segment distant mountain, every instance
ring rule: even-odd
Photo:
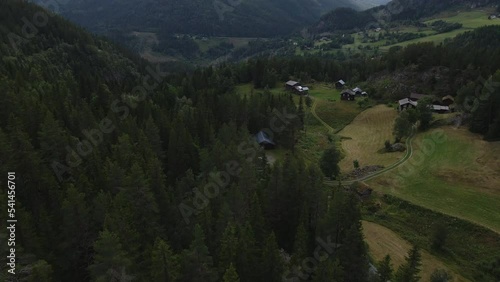
[[[500,4],[500,0],[407,0],[394,0],[383,6],[374,7],[368,10],[358,11],[348,7],[335,9],[321,17],[321,19],[309,30],[315,33],[330,32],[340,30],[364,29],[367,26],[372,26],[382,25],[386,22],[401,20],[416,20],[425,17],[431,16],[449,9],[462,6],[472,8],[490,5],[496,5]]]
[[[267,37],[287,34],[300,28],[311,25],[323,14],[335,8],[342,7],[347,7],[357,10],[365,9],[385,3],[389,0],[233,0],[60,0],[59,11],[62,15],[94,32],[102,34],[119,31],[146,31],[159,32],[167,34],[195,34],[209,36]],[[34,0],[34,2],[42,5],[48,2],[45,0]]]

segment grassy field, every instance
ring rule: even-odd
[[[316,84],[310,91],[310,95],[318,100],[317,103],[316,112],[318,116],[336,131],[340,130],[353,121],[356,116],[364,110],[359,107],[356,101],[342,101],[340,98],[340,91],[332,86],[324,84]]]
[[[421,206],[460,218],[465,219],[500,233],[500,142],[490,143],[481,140],[479,136],[470,133],[465,129],[455,129],[451,127],[443,127],[440,135],[433,130],[418,135],[414,141],[414,154],[404,165],[382,176],[367,182],[376,190],[391,194]]]
[[[405,262],[405,257],[412,246],[410,243],[403,239],[396,233],[385,227],[372,222],[364,221],[362,223],[366,244],[368,244],[370,256],[376,261],[381,261],[386,255],[390,255],[392,264],[395,270],[402,264]],[[426,251],[421,249],[422,263],[420,275],[422,281],[430,281],[430,277],[436,269],[443,269],[452,274],[455,282],[470,281],[456,273],[440,260]]]
[[[361,113],[347,126],[338,134],[343,137],[342,143],[342,147],[346,157],[339,164],[342,172],[350,172],[353,168],[353,160],[359,160],[360,166],[373,165],[381,165],[386,166],[396,162],[405,154],[401,152],[387,153],[383,151],[385,140],[393,140],[393,135],[392,133],[394,121],[397,116],[397,111],[384,105],[378,105]]]
[[[500,278],[498,271],[500,259],[500,235],[488,229],[469,222],[427,209],[418,206],[390,195],[382,195],[375,193],[371,200],[364,202],[362,206],[363,217],[366,221],[370,221],[389,229],[407,242],[417,246],[441,261],[451,270],[472,281],[496,281]],[[386,230],[380,232],[380,228],[365,229],[365,236],[371,248],[373,258],[377,258],[388,252],[394,253],[395,261],[401,260],[401,255],[406,253],[402,248],[392,242],[399,242],[396,238],[392,239],[386,238],[392,234]],[[445,242],[440,250],[436,250],[432,245],[435,233],[438,227],[447,231]]]

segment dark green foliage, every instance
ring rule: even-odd
[[[180,268],[178,256],[174,254],[170,247],[166,242],[161,239],[156,239],[151,255],[151,278],[155,281],[167,281],[171,282],[178,281],[180,274]]]
[[[163,77],[138,58],[125,53],[106,41],[94,37],[54,15],[35,38],[13,48],[7,33],[0,33],[2,61],[0,65],[0,168],[22,174],[17,195],[19,226],[17,237],[19,257],[28,262],[22,265],[36,281],[84,281],[138,278],[149,280],[192,281],[219,281],[223,279],[246,281],[279,281],[286,268],[284,257],[291,256],[293,262],[299,264],[314,251],[317,238],[340,245],[330,255],[328,262],[322,262],[311,279],[333,275],[338,280],[362,281],[367,277],[368,261],[359,224],[360,216],[357,199],[353,194],[324,188],[322,169],[329,177],[338,175],[339,153],[334,147],[327,151],[319,166],[307,163],[293,150],[302,133],[306,109],[313,104],[309,97],[296,106],[290,94],[258,93],[250,92],[235,96],[235,85],[245,83],[269,89],[293,76],[306,81],[337,77],[367,79],[371,74],[390,67],[392,59],[403,62],[394,69],[415,63],[425,69],[439,63],[459,69],[482,65],[486,74],[490,75],[497,55],[487,42],[498,42],[495,27],[459,37],[449,45],[466,42],[471,48],[420,45],[392,51],[379,59],[372,60],[361,57],[348,61],[317,58],[261,58],[232,65],[226,64]],[[471,127],[493,138],[498,135],[497,93],[493,91],[489,99],[480,103],[478,110],[471,109]],[[22,35],[22,17],[36,13],[40,9],[20,1],[1,1],[0,6],[0,28]],[[274,117],[277,122],[274,137],[280,147],[290,149],[286,156],[271,166],[254,142],[253,134],[269,126]],[[485,277],[494,275],[498,262],[493,259],[480,265]],[[142,102],[134,87],[143,85],[144,77],[153,87]],[[484,53],[492,58],[484,61],[476,50],[475,39],[485,44]],[[276,42],[256,43],[253,50],[264,50]],[[84,154],[80,153],[84,140],[90,149]],[[238,165],[233,171],[226,167],[234,162]],[[477,34],[488,37],[485,42]],[[7,196],[0,190],[0,198]]]
[[[392,145],[390,141],[388,140],[387,139],[384,143],[384,147],[386,151],[391,151],[392,149]]]
[[[379,261],[377,266],[378,276],[380,282],[386,282],[391,280],[393,275],[393,268],[391,263],[391,259],[389,255],[386,255],[383,260]]]
[[[437,33],[444,33],[449,32],[456,29],[460,29],[462,26],[462,24],[458,23],[450,23],[440,20],[433,22],[431,25],[433,28]]]
[[[399,282],[417,282],[421,279],[418,275],[420,271],[421,261],[421,256],[420,251],[418,247],[414,246],[409,252],[405,260],[405,263],[400,266],[394,276],[394,281]]]
[[[354,160],[353,163],[354,168],[356,169],[360,167],[359,161],[358,160]]]
[[[222,1],[213,2],[199,1],[186,1],[152,2],[153,6],[140,1],[129,0],[123,2],[118,7],[112,3],[101,3],[99,10],[95,9],[96,2],[89,1],[85,2],[73,1],[64,2],[58,6],[64,16],[88,28],[92,31],[102,33],[123,33],[122,37],[126,37],[127,33],[138,30],[156,30],[160,28],[162,33],[171,35],[176,34],[199,34],[213,36],[266,37],[286,34],[315,21],[321,13],[337,7],[349,7],[358,8],[357,4],[344,0],[333,2],[323,0],[313,3],[298,0],[290,1],[277,1],[273,2],[256,0],[242,2]],[[43,5],[49,2],[38,0]],[[131,9],[135,13],[128,13]],[[119,28],[111,29],[110,26]]]
[[[432,113],[432,109],[429,107],[433,104],[430,98],[424,98],[420,100],[419,99],[418,104],[416,109],[417,111],[417,115],[419,123],[420,128],[426,130],[424,129],[428,129],[433,119]]]
[[[452,275],[447,272],[445,271],[447,270],[440,269],[436,269],[431,275],[431,282],[446,282],[453,281],[453,279]]]
[[[328,259],[319,264],[318,268],[315,272],[312,281],[315,282],[327,282],[325,281],[334,282],[339,282],[348,280],[344,277],[344,272],[338,260]]]
[[[240,280],[236,271],[236,270],[231,262],[229,267],[226,271],[223,277],[223,282],[240,282]]]
[[[440,224],[435,227],[433,239],[432,246],[434,249],[439,251],[444,249],[445,248],[446,240],[448,235],[448,231],[446,227],[446,226]]]
[[[128,272],[131,262],[128,258],[126,253],[123,250],[117,235],[106,230],[103,230],[94,245],[95,256],[93,260],[93,264],[88,267],[93,281],[111,281],[116,279],[120,280],[130,276]]]
[[[409,115],[408,111],[402,111],[396,119],[394,126],[393,132],[395,139],[396,139],[398,143],[402,138],[407,137],[411,134],[412,128],[412,124],[409,120],[410,115]],[[387,148],[387,144],[386,142],[386,146]]]
[[[31,282],[48,282],[53,281],[53,280],[52,276],[53,272],[52,266],[47,263],[47,262],[43,260],[39,260],[31,266],[31,272],[27,278],[26,277],[26,281]]]
[[[332,178],[332,179],[339,175],[340,169],[338,165],[341,159],[340,153],[336,147],[335,144],[328,149],[324,152],[320,160],[320,165],[321,169],[325,175],[326,176]]]

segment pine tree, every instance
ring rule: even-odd
[[[394,277],[394,281],[399,282],[418,282],[420,278],[417,274],[420,272],[421,260],[421,255],[418,247],[414,246],[409,252],[405,263],[399,267]]]
[[[345,281],[360,282],[366,281],[368,277],[368,262],[366,246],[364,241],[360,223],[358,221],[347,230],[344,240],[343,240],[339,250],[339,255],[341,259],[341,263],[346,275]]]
[[[215,281],[217,277],[216,271],[213,267],[213,260],[205,243],[205,237],[201,226],[197,224],[194,231],[194,238],[188,250],[185,250],[182,256],[182,281],[195,281],[200,282],[209,281]]]
[[[220,248],[218,256],[218,264],[219,270],[223,273],[227,270],[230,264],[232,265],[232,262],[235,261],[239,250],[239,245],[235,225],[231,222],[229,222],[226,227],[225,231],[220,239]]]
[[[153,281],[172,282],[177,281],[180,275],[180,266],[178,260],[178,258],[170,248],[170,247],[166,242],[159,238],[157,238],[153,247],[151,255],[151,277]]]
[[[249,282],[256,281],[257,278],[256,273],[261,273],[261,266],[259,263],[259,259],[260,249],[256,242],[254,233],[251,224],[247,221],[243,226],[239,226],[239,246],[237,254],[236,266],[240,279],[245,282]],[[250,265],[254,266],[251,268],[247,267]]]
[[[223,281],[226,282],[240,282],[237,271],[236,270],[232,263],[230,263],[229,268],[227,268],[223,277]]]
[[[61,235],[59,248],[59,252],[61,260],[58,263],[59,266],[68,270],[67,272],[72,274],[72,276],[64,278],[68,280],[74,280],[84,275],[79,266],[86,263],[86,251],[91,246],[92,242],[90,238],[90,211],[85,201],[85,194],[78,192],[76,188],[71,184],[67,191],[67,196],[63,203],[61,212],[63,216],[61,227]]]
[[[127,270],[131,263],[123,249],[117,235],[105,229],[100,234],[94,245],[94,249],[95,253],[93,263],[88,267],[93,281],[127,281],[122,279],[126,278],[130,280],[130,276],[126,274]]]
[[[38,260],[38,261],[29,267],[31,271],[25,281],[32,282],[49,282],[53,281],[53,269],[51,265],[49,264],[44,260]]]
[[[294,242],[293,251],[292,264],[296,265],[297,264],[307,256],[309,252],[308,244],[309,240],[307,231],[305,227],[304,219],[302,218],[305,216],[301,216],[301,220],[297,228],[297,229]]]
[[[324,261],[319,263],[318,267],[313,274],[312,282],[340,282],[349,280],[348,278],[344,277],[345,275],[342,267],[338,259],[334,261],[332,258],[328,258],[328,259]]]
[[[341,157],[340,153],[337,148],[333,145],[328,149],[324,152],[320,160],[320,165],[322,172],[323,170],[324,175],[333,179],[338,176],[339,172],[340,174],[340,169],[338,165],[341,159]]]
[[[263,269],[263,273],[261,273],[260,281],[265,281],[276,282],[281,281],[284,268],[283,260],[280,253],[278,246],[276,242],[276,237],[273,231],[268,237],[265,242],[261,258],[261,262]]]
[[[386,255],[383,260],[381,260],[378,264],[378,271],[379,281],[382,282],[386,282],[391,280],[392,278],[392,274],[393,270],[391,262],[391,259],[389,255]]]

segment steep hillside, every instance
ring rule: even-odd
[[[295,104],[286,95],[233,95],[234,83],[249,83],[248,75],[267,76],[266,65],[257,64],[258,72],[247,65],[238,73],[235,66],[208,69],[166,77],[155,67],[145,68],[140,61],[118,49],[114,45],[93,36],[63,19],[24,1],[0,0],[0,190],[0,222],[8,222],[9,228],[0,228],[1,281],[176,281],[180,282],[203,281],[282,281],[283,275],[294,276],[279,250],[284,249],[299,262],[313,254],[314,246],[308,246],[306,239],[298,252],[293,247],[295,238],[325,238],[336,232],[342,255],[332,256],[326,263],[336,263],[346,275],[358,276],[360,281],[367,280],[366,250],[360,247],[354,255],[354,246],[363,246],[361,230],[357,227],[360,219],[356,196],[339,191],[329,204],[321,172],[315,164],[308,165],[298,155],[288,155],[283,165],[269,166],[260,147],[254,142],[251,134],[269,126],[270,121],[286,113],[283,129],[272,134],[281,147],[290,151],[301,125]],[[337,223],[327,211],[327,206],[350,216]],[[198,204],[199,194],[197,186],[207,201],[203,206]]]

